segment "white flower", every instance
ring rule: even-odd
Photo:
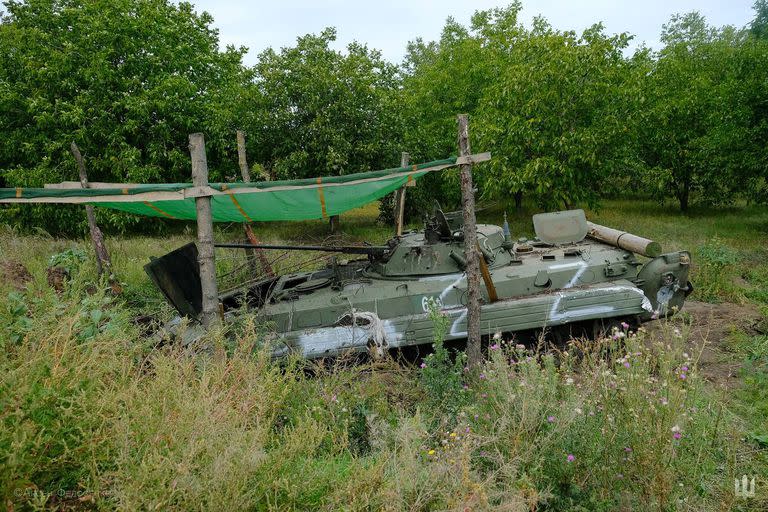
[[[569,377],[566,380],[566,385],[572,385],[574,383],[574,379]]]
[[[574,408],[574,412],[578,414],[582,414],[583,413],[582,409],[577,407],[578,408]]]
[[[672,433],[673,432],[680,432],[681,429],[680,428],[678,425],[676,425],[671,428]]]
[[[493,339],[497,341],[501,339],[501,334],[500,332],[496,332],[493,336]]]

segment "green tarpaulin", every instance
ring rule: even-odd
[[[247,183],[219,183],[200,188],[187,183],[146,185],[120,184],[91,184],[92,188],[82,190],[77,183],[70,182],[38,188],[0,188],[0,203],[60,203],[91,204],[141,215],[193,221],[196,217],[195,197],[211,196],[214,222],[297,220],[316,219],[337,215],[376,200],[429,172],[456,166],[457,158],[453,158],[398,168],[339,176],[294,180]],[[480,161],[490,158],[479,154],[473,161]]]

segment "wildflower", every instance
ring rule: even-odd
[[[652,315],[651,318],[651,319],[655,320],[659,318],[659,310],[655,310]]]
[[[335,393],[333,396],[332,394],[331,401],[334,402],[338,402],[337,396]]]
[[[624,330],[628,330],[630,326],[629,325],[627,322],[621,322],[621,326]]]
[[[632,452],[632,448],[630,447],[625,447],[624,450],[627,454],[628,453]]]
[[[487,398],[488,395],[486,393],[482,393],[481,398]]]
[[[681,380],[685,380],[687,377],[685,373],[681,373],[679,376],[679,377]]]
[[[427,367],[426,363],[423,362],[419,365],[421,366],[419,367],[423,369]]]
[[[667,398],[663,397],[662,397],[660,401],[662,405],[666,406],[669,403]]]
[[[486,379],[486,375],[483,373],[482,372],[479,376],[480,379],[482,380]]]
[[[469,386],[467,384],[463,384],[462,386],[464,390],[468,390],[469,388]]]
[[[673,438],[677,440],[679,440],[682,436],[681,430],[679,426],[678,425],[674,425],[671,429],[673,433]]]
[[[682,372],[688,372],[689,370],[688,366],[685,365],[681,367]]]
[[[682,436],[683,435],[679,432],[675,432],[673,435],[673,437],[675,440],[679,440]]]
[[[582,409],[577,407],[578,408],[574,408],[574,412],[578,414],[582,414],[583,413]]]
[[[553,416],[548,416],[547,418],[547,422],[550,423],[551,423],[555,422],[556,418]]]
[[[499,345],[496,343],[495,343],[489,347],[491,351],[492,350],[497,350],[499,349]]]
[[[428,455],[432,456],[433,455],[435,454],[435,450],[433,449],[432,449],[428,451]]]
[[[497,341],[501,339],[501,332],[497,332],[493,335],[493,339]]]
[[[566,385],[572,385],[574,382],[573,378],[570,378],[570,377],[566,379]]]
[[[616,478],[619,479],[623,479],[623,474],[619,473],[617,475],[616,473]]]
[[[624,362],[623,366],[626,368],[630,368],[630,366],[631,366],[629,362],[627,361],[628,362]]]
[[[683,337],[682,336],[681,332],[680,332],[679,328],[675,328],[674,331],[674,335],[679,338]]]
[[[525,345],[521,344],[516,344],[515,348],[519,350],[523,350],[525,349]]]
[[[454,432],[451,432],[449,436],[449,437],[454,438],[458,435]]]
[[[468,425],[465,430],[465,433],[470,433],[470,428]]]
[[[575,460],[575,456],[572,454],[568,454],[567,457],[567,462],[570,463],[574,462]]]

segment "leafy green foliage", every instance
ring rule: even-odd
[[[0,149],[0,186],[40,186],[44,183],[75,179],[78,175],[69,144],[75,140],[84,156],[91,181],[130,182],[177,182],[189,181],[188,133],[200,131],[206,133],[212,180],[223,179],[228,168],[236,169],[234,157],[227,149],[231,135],[226,129],[228,104],[236,95],[231,94],[243,81],[241,58],[244,49],[229,48],[219,52],[217,31],[211,27],[212,19],[207,13],[197,14],[190,3],[175,4],[165,0],[49,0],[36,2],[9,1],[0,25],[0,129],[5,137]],[[38,207],[13,210],[14,222],[42,226],[54,231],[83,230],[81,208]],[[136,222],[136,218],[112,214],[105,220],[122,225]]]
[[[399,83],[396,66],[384,61],[379,52],[357,43],[350,44],[344,53],[329,48],[336,38],[336,29],[329,28],[317,35],[311,34],[298,38],[296,46],[283,48],[278,52],[270,48],[259,55],[259,63],[253,69],[254,81],[246,90],[253,104],[248,127],[251,138],[249,152],[274,179],[303,178],[326,175],[334,175],[393,167],[399,164],[400,140],[398,135],[401,130],[397,90]]]
[[[682,16],[674,16],[661,33],[664,45],[645,84],[646,106],[642,113],[640,127],[641,157],[649,169],[644,178],[658,197],[675,197],[683,211],[688,209],[692,197],[706,204],[730,203],[739,192],[757,199],[765,193],[765,153],[758,149],[764,130],[763,121],[756,122],[754,108],[755,95],[765,99],[765,86],[756,82],[752,66],[762,67],[766,48],[732,27],[715,28],[708,26],[701,15],[695,12]],[[755,53],[754,46],[759,44],[763,49]]]
[[[429,316],[434,325],[433,352],[423,359],[421,374],[421,380],[428,397],[428,407],[432,414],[439,417],[446,414],[455,415],[468,398],[465,392],[466,368],[467,361],[465,352],[458,352],[454,358],[444,344],[444,338],[448,328],[450,319],[440,312],[434,302],[430,300],[429,309]]]

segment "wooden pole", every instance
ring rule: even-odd
[[[244,182],[251,182],[251,178],[247,162],[244,132],[237,130],[237,141],[238,159],[242,177]],[[264,251],[260,249],[248,249],[248,258],[253,270],[257,271],[254,260],[258,259],[263,273],[269,276],[274,275],[271,265]],[[248,240],[251,245],[259,245],[260,243],[251,226],[248,222],[244,222],[244,230]]]
[[[119,293],[122,291],[120,286],[113,274],[111,264],[111,259],[103,239],[103,235],[96,222],[94,207],[90,205],[85,206],[90,233],[96,256],[97,271],[99,276],[106,273],[111,287],[114,293]],[[71,151],[77,163],[81,187],[85,189],[89,187],[87,175],[83,157],[74,140],[71,144]]]
[[[402,187],[396,191],[395,200],[395,207],[396,231],[396,236],[401,236],[403,231],[405,198],[406,194],[406,186]],[[410,158],[408,152],[401,152],[401,167],[405,167],[409,165]]]
[[[219,322],[219,302],[215,269],[215,262],[211,200],[210,196],[195,197],[197,218],[198,236],[198,256],[200,271],[202,298],[202,308],[201,323],[206,328],[213,326]],[[208,186],[208,172],[204,138],[202,133],[189,134],[189,146],[192,165],[192,177],[194,186],[199,187]]]
[[[480,317],[480,274],[476,225],[474,193],[471,164],[461,164],[460,171],[462,199],[463,229],[465,248],[467,291],[467,352],[468,362],[471,367],[478,364],[482,361],[481,346]],[[471,152],[468,131],[468,114],[459,114],[458,119],[458,143],[460,156],[469,156]]]

